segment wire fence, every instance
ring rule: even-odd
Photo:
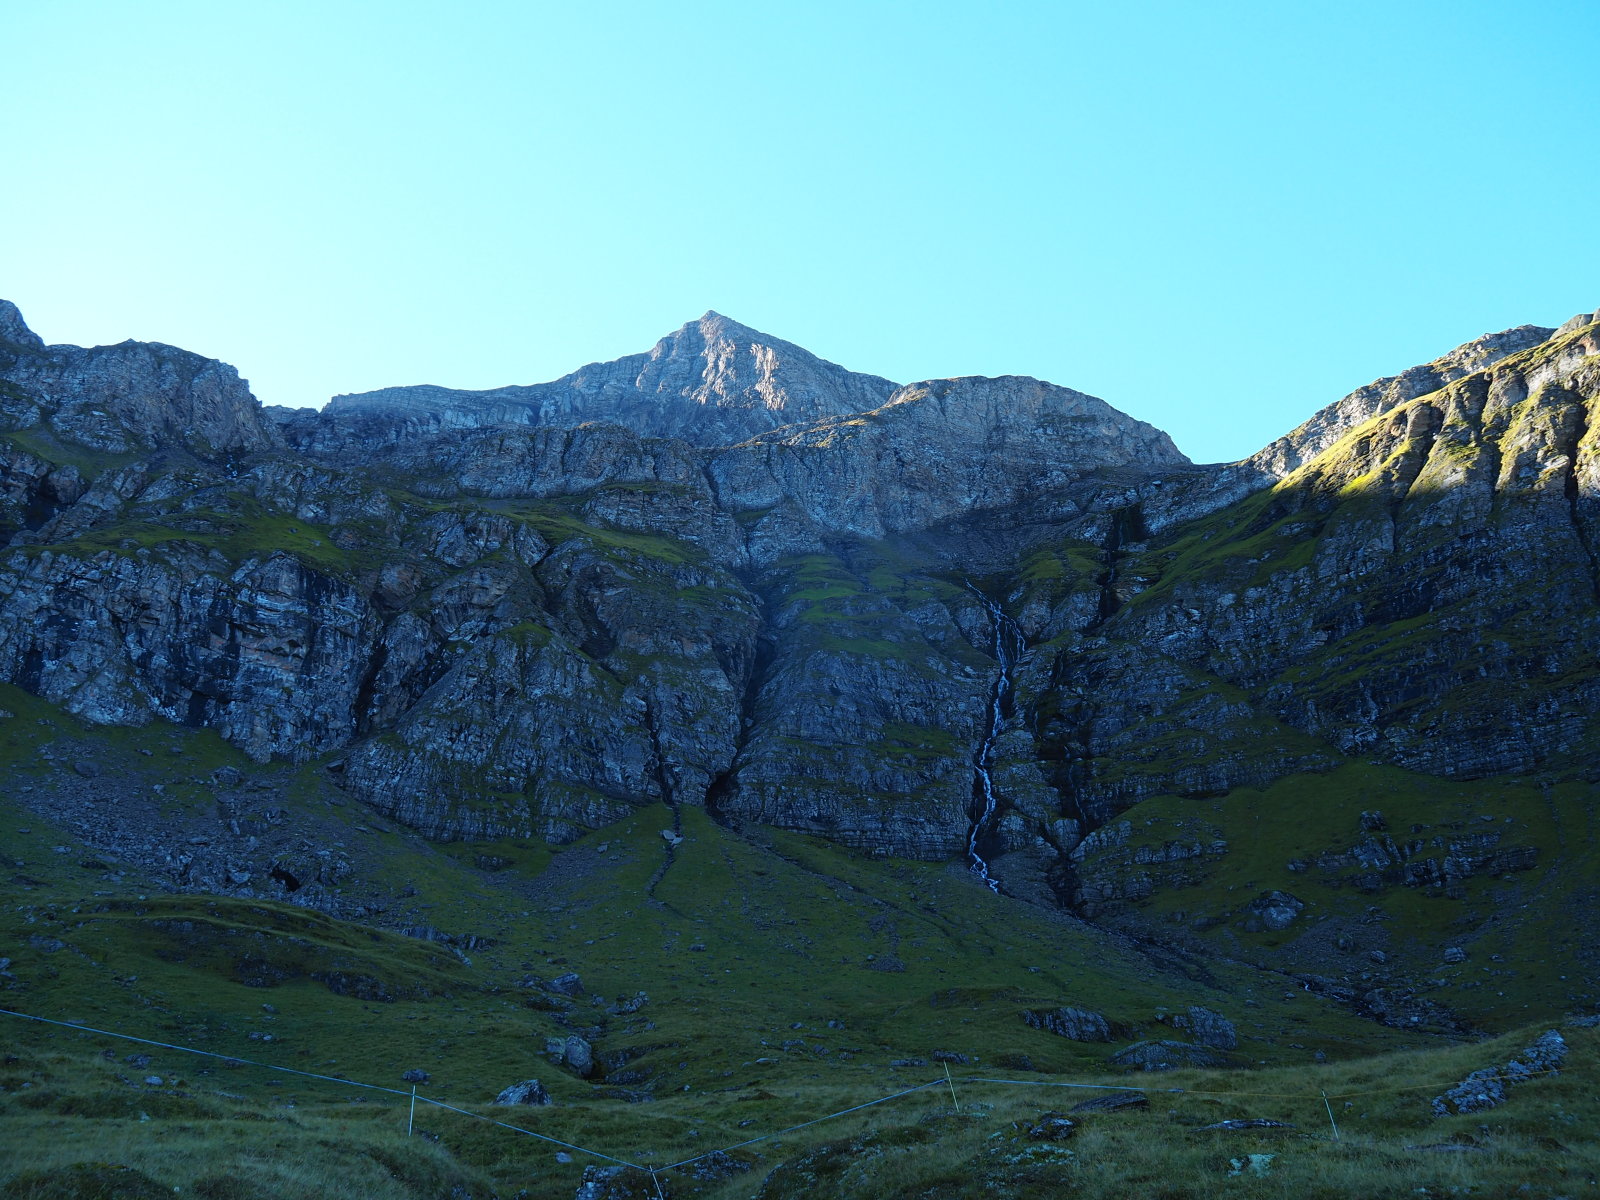
[[[491,1125],[612,1164],[649,1174],[656,1194],[664,1200],[659,1178],[668,1172],[684,1170],[695,1164],[930,1089],[948,1088],[955,1111],[962,1109],[955,1090],[956,1083],[1140,1093],[1148,1096],[1164,1094],[1194,1096],[1294,1100],[1313,1104],[1320,1099],[1326,1109],[1334,1143],[1376,1148],[1377,1143],[1353,1142],[1340,1134],[1331,1101],[1371,1095],[1433,1090],[1442,1086],[1436,1083],[1330,1093],[1323,1090],[1290,1093],[1172,1087],[1143,1087],[1122,1082],[1108,1084],[1053,1080],[1020,1080],[974,1075],[951,1076],[947,1065],[942,1076],[840,1110],[677,1161],[653,1164],[635,1162],[600,1150],[572,1143],[419,1093],[414,1086],[407,1090],[296,1069],[213,1051],[93,1027],[78,1022],[58,1020],[2,1008],[0,1015],[218,1060],[230,1065],[239,1065],[402,1097],[410,1102],[407,1132],[411,1134],[417,1102]],[[1527,1076],[1560,1074],[1559,1068],[1526,1072]]]

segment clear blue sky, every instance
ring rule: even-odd
[[[1600,100],[1600,6],[1591,0],[1502,3],[851,3],[199,3],[0,0],[0,100],[8,117],[0,174],[0,289],[49,341],[165,340],[236,364],[265,403],[319,404],[333,393],[422,381],[474,388],[533,381],[636,350],[710,307],[851,367],[903,381],[960,374],[1030,374],[1086,390],[1166,429],[1197,460],[1240,457],[1352,388],[1494,328],[1559,321],[1600,304],[1600,158],[1593,131]]]

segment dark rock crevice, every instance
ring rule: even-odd
[[[1148,533],[1141,503],[1115,508],[1111,513],[1108,529],[1102,545],[1103,570],[1097,580],[1099,595],[1096,626],[1104,624],[1122,607],[1123,601],[1117,589],[1119,570],[1127,545],[1144,541]]]
[[[386,642],[379,640],[374,648],[357,689],[354,704],[355,732],[358,736],[370,731],[377,708],[376,684],[389,658],[389,649]]]
[[[745,668],[740,696],[739,723],[733,752],[727,768],[713,777],[705,792],[704,805],[708,815],[719,824],[728,824],[727,808],[738,793],[738,775],[748,748],[752,731],[756,728],[759,700],[777,653],[775,635],[763,628],[754,641],[751,657]],[[758,602],[764,614],[766,606],[758,595]]]

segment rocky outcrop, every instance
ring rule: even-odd
[[[343,768],[350,787],[370,803],[435,836],[540,836],[560,842],[616,819],[641,803],[699,801],[734,758],[745,675],[754,652],[755,621],[750,600],[732,580],[689,566],[643,568],[571,542],[545,559],[527,583],[482,567],[471,577],[468,609],[498,608],[499,633],[485,630],[444,642],[412,616],[403,628],[397,619],[390,661],[411,659],[435,678],[386,732],[355,747]],[[544,596],[548,609],[533,605],[535,595]]]
[[[343,744],[354,730],[361,669],[370,655],[375,629],[363,599],[347,586],[307,570],[288,554],[272,554],[234,567],[219,555],[193,545],[161,555],[104,551],[85,557],[51,551],[13,552],[0,566],[0,674],[98,724],[144,724],[156,716],[188,725],[209,725],[255,757],[307,757]]]
[[[1204,1046],[1192,1043],[1169,1040],[1136,1042],[1114,1053],[1109,1060],[1112,1065],[1126,1069],[1148,1071],[1163,1071],[1195,1067],[1199,1068],[1218,1067],[1226,1064],[1225,1056]]]
[[[1128,821],[1118,821],[1099,827],[1070,850],[1074,903],[1085,915],[1099,916],[1120,911],[1129,903],[1147,898],[1157,891],[1185,887],[1203,879],[1203,866],[1227,853],[1228,844],[1218,836],[1185,838],[1152,845],[1139,841],[1129,844],[1133,829]]]
[[[1559,1074],[1568,1054],[1567,1042],[1557,1030],[1549,1030],[1540,1036],[1516,1058],[1499,1067],[1491,1067],[1472,1072],[1464,1080],[1433,1100],[1432,1109],[1436,1117],[1478,1112],[1498,1106],[1505,1101],[1507,1087],[1537,1078]]]
[[[1201,1006],[1190,1006],[1185,1014],[1171,1018],[1171,1022],[1175,1027],[1188,1029],[1195,1040],[1204,1046],[1222,1050],[1234,1050],[1239,1045],[1234,1023],[1221,1014]]]
[[[525,1105],[544,1106],[553,1102],[546,1088],[535,1078],[507,1086],[496,1097],[493,1103],[502,1106]]]
[[[8,541],[24,531],[38,530],[82,498],[89,486],[81,471],[71,464],[55,464],[28,451],[14,441],[0,441],[0,537]]]
[[[41,431],[45,439],[110,454],[131,454],[178,446],[203,458],[270,450],[283,445],[278,434],[233,367],[171,346],[130,341],[104,347],[47,346],[28,330],[14,304],[0,304],[0,429]]]
[[[1249,903],[1250,920],[1245,928],[1278,931],[1287,929],[1298,919],[1306,907],[1305,902],[1292,894],[1278,890],[1272,890]]]
[[[1593,658],[1600,636],[1595,548],[1600,545],[1600,451],[1591,432],[1600,398],[1600,326],[1590,324],[1551,338],[1370,419],[1267,491],[1108,556],[1103,547],[1064,547],[1057,579],[1036,587],[1051,597],[1085,595],[1098,565],[1101,604],[1077,609],[1048,673],[1034,684],[1030,704],[1056,780],[1093,824],[1147,796],[1170,792],[1204,795],[1264,783],[1295,770],[1325,770],[1347,756],[1373,756],[1430,774],[1471,778],[1570,759],[1593,733],[1587,716],[1600,696]]]
[[[1127,1091],[1123,1092],[1112,1092],[1086,1100],[1072,1106],[1068,1111],[1076,1113],[1118,1112],[1132,1109],[1149,1107],[1149,1099],[1147,1093],[1140,1091]]]
[[[1347,884],[1368,892],[1391,886],[1456,890],[1472,876],[1501,876],[1534,868],[1539,858],[1537,847],[1505,843],[1504,835],[1499,830],[1408,838],[1401,842],[1390,836],[1368,837],[1344,852],[1326,851],[1301,868],[1341,884]]]
[[[1026,1010],[1023,1014],[1024,1022],[1031,1027],[1041,1029],[1067,1039],[1082,1042],[1107,1042],[1112,1040],[1111,1026],[1101,1014],[1069,1006],[1064,1006],[1053,1010]]]

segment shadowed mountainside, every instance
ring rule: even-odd
[[[341,398],[319,414],[260,409],[231,368],[162,346],[43,347],[9,304],[0,313],[0,677],[96,726],[212,730],[271,778],[274,763],[304,764],[333,789],[437,841],[577,843],[658,804],[678,827],[692,809],[735,831],[777,827],[877,856],[952,862],[976,852],[1009,895],[1114,921],[1135,935],[1268,957],[1303,935],[1284,961],[1396,1024],[1439,1015],[1412,1002],[1433,954],[1498,919],[1491,882],[1520,888],[1538,877],[1578,915],[1594,909],[1568,838],[1582,826],[1597,734],[1600,328],[1592,317],[1489,336],[1342,400],[1248,461],[1196,467],[1160,432],[1093,397],[1023,377],[930,381],[904,386],[854,374],[711,313],[639,355],[542,385],[484,393],[405,388]],[[1409,917],[1423,941],[1365,980],[1338,958],[1356,891],[1397,921],[1420,894],[1445,907]],[[248,899],[290,897],[252,836],[228,828],[226,866],[175,883]],[[1367,850],[1350,844],[1375,789],[1419,806],[1411,836]],[[1436,799],[1467,781],[1493,779],[1513,828],[1473,831]],[[1263,806],[1333,814],[1284,831],[1279,858],[1237,873]],[[1017,655],[995,659],[997,611],[1022,639]],[[1185,810],[1210,832],[1156,838]],[[1592,940],[1564,950],[1575,972],[1594,959]],[[978,805],[980,752],[996,803]]]

